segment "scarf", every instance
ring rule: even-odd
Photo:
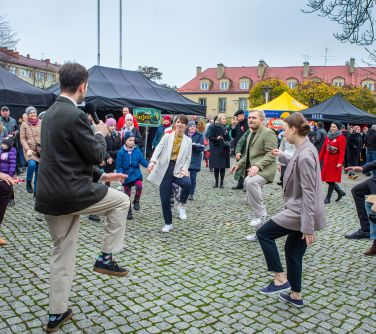
[[[191,139],[193,136],[196,132],[197,131],[193,132],[188,132],[188,135]]]
[[[125,144],[124,145],[124,149],[129,153],[127,154],[131,155],[135,147],[127,148]]]
[[[38,125],[39,121],[39,118],[37,118],[33,120],[32,121],[29,117],[27,121],[28,125],[34,126]]]
[[[338,137],[342,134],[342,131],[338,130],[340,131],[337,131],[333,133],[329,131],[328,134],[329,139],[333,140],[334,139]]]

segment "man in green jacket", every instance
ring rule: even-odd
[[[247,139],[250,133],[250,132],[249,128],[241,137],[236,145],[235,154],[236,161],[238,161],[244,156],[246,149],[246,147]],[[235,172],[234,179],[239,183],[234,187],[231,189],[243,189],[244,181],[244,177],[243,179],[244,173],[244,168],[240,168]]]
[[[245,154],[231,169],[230,172],[235,172],[239,169],[243,168],[245,181],[244,181],[247,194],[247,198],[253,215],[250,225],[256,229],[262,225],[265,221],[267,214],[265,206],[263,202],[262,188],[265,184],[273,182],[277,171],[277,163],[276,158],[271,155],[272,149],[278,148],[277,138],[274,131],[263,126],[265,118],[264,112],[260,110],[250,110],[248,118],[248,122],[251,133],[247,138]],[[257,241],[256,235],[250,235],[245,238],[250,241]]]

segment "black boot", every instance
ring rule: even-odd
[[[231,188],[235,190],[242,189],[243,189],[244,184],[243,183],[243,178],[240,178],[238,181],[237,185]]]
[[[27,181],[26,184],[26,191],[29,193],[33,193],[33,189],[32,186],[31,181]]]
[[[129,212],[128,210],[127,218],[128,220],[132,220],[133,218],[132,210],[130,206],[129,208]]]
[[[329,204],[331,199],[331,197],[335,187],[334,188],[334,184],[329,184],[328,188],[328,192],[326,197],[324,201],[325,204]]]
[[[139,202],[138,202],[134,200],[133,203],[133,209],[137,211],[141,210],[140,209],[140,205]]]
[[[342,190],[341,189],[338,184],[335,184],[334,189],[337,192],[338,196],[336,200],[334,201],[337,202],[343,197],[347,194]]]

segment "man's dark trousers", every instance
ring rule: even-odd
[[[10,199],[13,192],[13,188],[10,184],[9,186],[5,181],[0,181],[0,225],[2,221]]]

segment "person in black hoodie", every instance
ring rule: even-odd
[[[215,124],[211,125],[210,132],[208,129],[207,135],[211,144],[211,164],[210,166],[214,169],[215,183],[214,187],[217,188],[219,184],[220,188],[224,188],[225,169],[230,167],[230,142],[229,130],[226,125],[226,116],[222,114],[218,116]],[[219,174],[220,176],[220,186],[219,183]]]
[[[369,163],[376,160],[376,124],[369,129],[365,137],[364,143],[366,150],[366,163]],[[373,176],[376,177],[376,170],[373,170]],[[367,176],[371,176],[371,172],[367,172],[369,173],[366,173]]]
[[[360,154],[362,149],[363,143],[361,132],[361,130],[359,126],[355,126],[354,129],[353,133],[349,136],[347,143],[347,147],[348,161],[349,166],[359,166]]]
[[[248,129],[249,128],[247,119],[245,118],[245,114],[244,110],[237,110],[239,111],[235,112],[234,117],[237,119],[233,121],[231,126],[232,130],[231,132],[231,136],[234,140],[234,147],[236,148],[237,145],[240,139],[243,135]],[[241,175],[238,179],[238,181],[237,185],[232,188],[234,189],[243,189],[244,181],[243,177]]]

